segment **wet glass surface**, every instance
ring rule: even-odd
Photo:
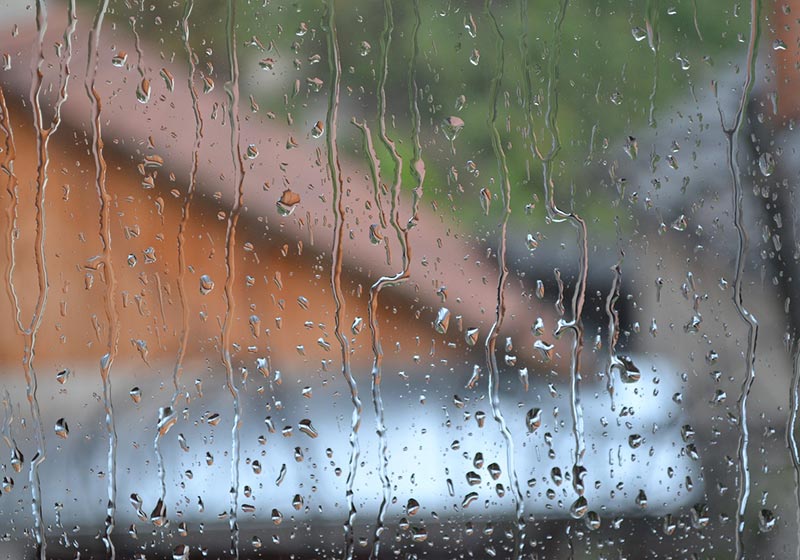
[[[797,214],[798,2],[594,1],[312,0],[289,1],[0,0],[0,238],[2,242],[0,313],[0,558],[527,558],[800,558],[800,457],[796,440],[800,378]]]

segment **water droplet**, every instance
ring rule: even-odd
[[[625,356],[617,356],[612,365],[612,371],[616,370],[618,372],[621,379],[624,383],[636,383],[641,377],[641,372],[631,359]]]
[[[762,175],[766,177],[770,176],[774,173],[775,167],[775,162],[774,158],[771,153],[765,152],[760,155],[758,162],[759,164],[759,169]]]
[[[324,133],[324,123],[321,121],[317,121],[313,127],[311,131],[311,136],[316,139],[321,137]]]
[[[462,501],[461,506],[462,508],[466,508],[473,502],[478,499],[478,493],[476,492],[471,492],[466,495]]]
[[[188,560],[189,558],[190,547],[183,544],[178,544],[173,550],[173,560]]]
[[[480,196],[479,200],[480,200],[481,207],[484,213],[484,215],[488,215],[490,210],[491,200],[491,193],[488,188],[482,188],[480,191]]]
[[[478,49],[473,49],[470,55],[469,59],[470,63],[474,66],[478,66],[480,59],[480,53]]]
[[[143,77],[142,79],[138,86],[137,85],[136,98],[140,103],[145,104],[149,102],[151,92],[149,79]]]
[[[14,471],[18,473],[21,472],[24,461],[24,457],[22,453],[16,445],[11,451],[11,465]]]
[[[141,398],[142,394],[141,390],[138,386],[133,388],[129,391],[129,394],[134,403],[138,404],[141,402]]]
[[[436,332],[440,334],[445,334],[447,331],[449,326],[450,316],[451,315],[449,309],[442,307],[438,312],[434,325]]]
[[[57,436],[63,439],[67,439],[69,435],[69,428],[65,418],[61,418],[56,421],[54,428],[55,432]]]
[[[449,116],[442,121],[442,130],[446,138],[452,142],[455,140],[463,128],[465,123],[461,118],[454,116]]]
[[[682,232],[686,230],[688,226],[688,223],[685,215],[681,214],[678,218],[675,219],[671,225],[672,229],[676,231]]]
[[[214,288],[214,282],[209,276],[204,274],[200,277],[199,281],[200,285],[200,292],[202,295],[206,295],[210,293]]]
[[[585,524],[588,529],[592,531],[598,530],[601,526],[601,519],[598,513],[594,511],[589,511],[585,517]]]
[[[264,70],[272,70],[274,67],[275,62],[273,58],[264,58],[259,61],[259,66]]]
[[[541,426],[542,418],[542,413],[540,408],[532,408],[527,412],[526,417],[526,422],[528,433],[532,433],[536,430]]]
[[[307,435],[312,438],[316,438],[319,435],[309,419],[304,419],[299,422],[298,427],[299,430]]]
[[[285,189],[277,203],[277,210],[281,216],[288,216],[292,214],[301,200],[299,195],[289,189]]]
[[[164,436],[177,421],[178,417],[176,412],[171,406],[166,406],[159,409],[159,415],[157,427],[161,436]]]
[[[533,345],[536,350],[538,350],[543,361],[551,361],[554,345],[541,340],[536,340]]]
[[[636,504],[641,508],[646,508],[648,503],[647,495],[643,489],[639,490],[639,491],[635,500]]]
[[[771,531],[775,527],[776,519],[772,511],[768,509],[761,509],[758,516],[759,524],[759,528],[761,532],[767,532]]]
[[[164,80],[167,88],[170,92],[174,91],[174,86],[175,82],[174,77],[168,69],[162,67],[160,74]]]
[[[150,520],[154,525],[158,527],[162,527],[166,525],[167,519],[167,510],[165,505],[162,499],[159,499],[156,504],[150,515]]]
[[[251,315],[249,319],[249,324],[252,336],[258,338],[260,334],[260,330],[261,322],[260,318],[256,315]]]
[[[479,336],[479,328],[468,328],[465,333],[465,341],[468,346],[474,346],[478,342]]]
[[[116,67],[120,67],[124,66],[127,60],[127,53],[124,51],[120,51],[112,57],[112,65]]]
[[[471,13],[464,18],[464,27],[471,38],[476,38],[477,34],[477,26],[474,18]]]
[[[579,496],[573,503],[570,508],[570,515],[575,519],[580,519],[587,513],[588,509],[588,504],[587,499],[583,496]]]
[[[384,238],[382,233],[378,224],[371,224],[369,228],[369,238],[371,243],[375,245],[380,244]]]
[[[409,516],[416,515],[420,509],[420,505],[416,499],[410,498],[407,503],[406,511]]]
[[[360,44],[360,55],[362,56],[366,56],[370,53],[371,49],[371,44],[366,41],[362,41]]]
[[[643,29],[635,25],[631,30],[632,35],[636,42],[640,42],[647,38],[647,32]]]

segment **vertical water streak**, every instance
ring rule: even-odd
[[[191,95],[195,126],[195,133],[188,187],[181,210],[181,218],[178,228],[177,240],[178,262],[178,276],[177,285],[182,315],[182,323],[176,362],[173,372],[173,392],[169,406],[174,410],[180,390],[180,386],[189,333],[189,308],[186,292],[186,232],[189,222],[191,204],[196,190],[201,140],[203,135],[203,119],[199,108],[198,93],[194,83],[196,72],[195,56],[191,48],[189,19],[194,6],[194,0],[186,0],[181,26],[183,43],[189,65],[188,86]],[[166,503],[166,474],[160,445],[161,431],[157,429],[154,438],[154,448],[157,460],[160,485],[160,503]]]
[[[363,143],[362,147],[367,158],[373,190],[373,199],[376,205],[377,212],[381,228],[387,227],[387,220],[381,196],[380,187],[381,167],[380,162],[373,144],[371,131],[366,121],[360,123],[353,119],[353,124],[361,131],[363,138]]]
[[[391,0],[384,0],[384,27],[380,42],[382,52],[377,93],[378,99],[378,113],[379,135],[381,142],[391,155],[394,168],[394,175],[390,190],[391,194],[390,223],[395,232],[402,251],[402,270],[391,276],[382,276],[371,286],[369,294],[368,320],[370,329],[373,354],[373,365],[371,375],[371,384],[373,407],[376,419],[376,432],[379,438],[379,476],[382,487],[382,497],[376,519],[370,559],[378,559],[380,551],[380,536],[385,526],[385,517],[391,498],[391,488],[388,473],[388,447],[381,387],[383,352],[380,340],[380,329],[378,319],[379,295],[383,288],[401,283],[407,278],[410,264],[407,239],[407,233],[399,223],[400,194],[402,187],[402,176],[403,162],[394,142],[388,136],[386,126],[386,84],[388,76],[389,55],[394,27],[394,18]]]
[[[500,380],[496,354],[496,340],[505,318],[505,286],[509,272],[506,260],[508,222],[511,215],[511,187],[505,152],[496,123],[498,110],[499,89],[503,79],[505,68],[505,39],[498,22],[491,8],[491,0],[486,0],[485,8],[496,36],[495,44],[497,51],[496,70],[491,82],[490,90],[491,108],[487,121],[490,132],[493,151],[496,158],[502,186],[503,212],[497,257],[499,270],[497,289],[497,299],[495,319],[487,335],[485,342],[485,350],[488,372],[488,397],[493,418],[499,426],[506,445],[506,459],[510,483],[515,499],[517,528],[515,535],[514,558],[518,560],[523,557],[526,530],[524,514],[524,497],[520,485],[516,468],[514,440],[501,409],[499,390]]]
[[[607,387],[611,401],[611,410],[615,411],[614,390],[614,378],[619,368],[624,367],[621,361],[617,356],[616,349],[619,337],[619,312],[616,306],[619,298],[622,273],[621,267],[624,255],[620,249],[620,258],[611,269],[613,274],[611,286],[605,304],[605,310],[608,321],[608,339],[609,351],[607,373]]]
[[[243,203],[245,174],[243,158],[240,143],[239,92],[239,71],[236,44],[236,0],[228,0],[228,6],[226,23],[227,47],[230,71],[230,80],[225,83],[225,90],[228,97],[231,134],[230,141],[231,156],[236,170],[237,187],[232,208],[227,221],[225,243],[225,258],[226,276],[224,290],[224,297],[226,308],[221,335],[221,353],[226,372],[227,387],[231,394],[233,402],[234,417],[231,432],[232,439],[231,458],[231,507],[229,521],[231,536],[231,551],[235,558],[239,558],[238,497],[239,488],[240,436],[241,412],[239,391],[235,383],[231,353],[231,326],[234,318],[235,302],[234,297],[236,230]]]
[[[116,466],[117,438],[111,394],[111,369],[117,353],[120,331],[118,314],[115,301],[116,279],[112,261],[111,238],[111,211],[112,198],[107,187],[107,166],[103,152],[101,114],[102,100],[96,88],[96,80],[99,51],[99,40],[105,15],[108,8],[108,0],[101,0],[98,7],[88,39],[88,62],[84,86],[92,106],[92,144],[91,149],[95,166],[95,184],[100,204],[99,235],[102,247],[101,262],[106,283],[105,311],[108,328],[106,352],[100,359],[100,372],[103,384],[103,404],[106,416],[105,422],[108,438],[107,471],[107,515],[105,521],[104,541],[107,556],[113,560],[117,556],[111,536],[115,527],[116,505]]]
[[[72,38],[77,21],[75,11],[74,0],[68,5],[68,22],[64,34],[66,49],[60,64],[60,82],[52,120],[45,126],[40,98],[44,75],[42,70],[45,61],[44,40],[47,28],[47,8],[44,0],[36,0],[36,19],[37,35],[31,67],[32,79],[30,94],[37,149],[37,175],[35,195],[35,222],[34,259],[37,272],[38,293],[29,325],[24,331],[25,339],[23,362],[23,369],[26,382],[26,392],[37,438],[37,451],[30,465],[29,482],[31,487],[34,530],[39,556],[42,560],[46,559],[46,539],[44,531],[39,468],[46,459],[45,437],[37,394],[38,381],[34,363],[37,336],[41,326],[47,303],[49,284],[45,251],[46,231],[45,203],[48,178],[49,156],[48,146],[50,138],[59,128],[61,121],[61,109],[67,98],[69,67],[72,51]]]
[[[7,229],[5,238],[6,264],[4,275],[4,284],[13,308],[13,317],[14,327],[18,334],[23,335],[26,328],[22,324],[20,303],[13,280],[16,258],[15,242],[17,235],[17,226],[19,199],[18,192],[18,179],[14,168],[16,160],[16,147],[10,113],[7,105],[3,88],[0,86],[0,128],[3,132],[5,140],[4,160],[2,170],[7,176],[6,191],[9,200],[5,206],[7,219]]]
[[[758,325],[756,317],[744,307],[742,292],[742,279],[749,242],[744,223],[741,175],[738,164],[738,148],[736,148],[744,118],[745,108],[753,87],[758,41],[760,34],[760,23],[759,16],[761,8],[761,0],[750,0],[751,17],[747,56],[746,73],[738,106],[731,127],[726,126],[721,107],[718,106],[722,128],[727,140],[727,159],[732,185],[732,198],[734,218],[734,225],[737,231],[738,243],[732,299],[738,314],[748,327],[747,348],[745,360],[746,373],[737,403],[739,410],[739,436],[737,449],[739,482],[738,502],[735,519],[736,533],[736,560],[744,559],[744,539],[745,517],[750,490],[750,478],[748,448],[749,442],[749,429],[747,423],[747,402],[756,376],[755,365]]]
[[[348,517],[343,527],[345,542],[344,559],[350,560],[354,557],[355,543],[353,528],[356,512],[354,497],[354,485],[360,452],[358,436],[363,406],[358,394],[358,387],[351,370],[349,338],[342,331],[342,323],[346,313],[346,303],[341,284],[341,277],[343,258],[344,231],[345,227],[343,195],[344,190],[338,153],[337,134],[341,68],[338,40],[336,32],[334,0],[326,0],[326,16],[328,59],[331,83],[326,118],[326,143],[328,168],[332,192],[332,208],[334,217],[331,274],[331,284],[335,307],[334,332],[341,348],[342,374],[349,387],[353,409],[351,420],[349,465],[346,486]]]
[[[787,446],[790,452],[790,456],[794,472],[795,491],[797,503],[796,516],[796,520],[798,528],[798,535],[800,535],[800,451],[799,451],[796,437],[798,413],[798,406],[800,406],[800,340],[796,339],[794,342],[793,363],[793,374],[790,393],[790,410],[787,422],[786,430]],[[800,559],[800,542],[799,540],[797,552],[798,559]]]
[[[648,44],[653,54],[653,82],[649,100],[648,125],[655,128],[657,124],[655,117],[655,105],[658,86],[659,60],[659,55],[660,37],[658,25],[659,17],[659,0],[647,0],[646,9],[645,22],[648,40]]]
[[[552,163],[561,147],[557,123],[558,103],[557,85],[559,78],[559,66],[561,31],[569,0],[563,0],[554,24],[554,37],[549,59],[549,69],[547,87],[547,104],[545,116],[545,126],[551,138],[550,152],[543,154],[537,145],[535,139],[532,148],[543,164],[543,187],[545,192],[546,212],[551,221],[558,223],[569,221],[578,232],[579,270],[571,306],[572,318],[568,321],[560,319],[555,334],[557,338],[567,330],[574,332],[570,364],[570,399],[573,424],[573,435],[575,442],[575,450],[572,481],[575,492],[580,496],[584,493],[582,482],[583,472],[582,462],[585,448],[582,406],[580,400],[580,364],[584,333],[582,321],[582,313],[585,297],[588,268],[587,228],[584,220],[574,212],[565,212],[559,209],[555,201],[555,186],[552,177]]]

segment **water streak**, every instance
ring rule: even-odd
[[[583,415],[580,397],[580,367],[584,333],[582,318],[588,271],[587,227],[584,220],[573,211],[565,212],[559,209],[555,201],[555,186],[552,176],[552,164],[561,147],[557,123],[558,101],[557,88],[559,77],[559,63],[561,36],[561,30],[568,5],[568,0],[563,0],[557,17],[554,24],[554,33],[553,46],[550,54],[545,121],[546,128],[551,138],[550,150],[545,154],[540,150],[534,137],[533,152],[541,159],[543,166],[542,172],[547,214],[550,220],[555,223],[569,221],[578,232],[579,265],[578,276],[571,303],[572,318],[568,321],[560,319],[555,333],[557,337],[569,329],[574,335],[571,351],[570,370],[570,400],[573,423],[573,435],[575,442],[575,448],[572,483],[576,494],[581,496],[584,492],[581,473],[585,446]]]
[[[490,132],[493,151],[497,162],[502,185],[503,214],[501,223],[500,244],[497,255],[499,271],[497,286],[497,299],[495,319],[485,339],[485,350],[488,372],[488,397],[493,418],[498,425],[506,444],[506,458],[510,482],[515,498],[517,529],[515,533],[514,558],[518,560],[523,557],[526,531],[524,507],[524,496],[521,489],[516,467],[514,440],[501,409],[499,390],[500,380],[496,352],[496,341],[503,324],[506,309],[505,298],[505,287],[509,272],[506,260],[508,222],[511,215],[511,187],[505,152],[496,123],[497,119],[499,92],[505,69],[505,39],[498,22],[491,8],[491,0],[486,0],[485,8],[496,36],[495,44],[497,49],[496,70],[490,85],[491,110],[487,122]]]
[[[241,410],[239,390],[235,383],[231,353],[231,328],[234,318],[235,302],[234,298],[236,230],[243,204],[245,172],[240,138],[239,93],[239,70],[236,46],[236,0],[229,0],[226,20],[228,57],[230,70],[230,79],[225,85],[228,101],[229,118],[231,131],[230,144],[231,156],[236,170],[237,187],[232,208],[227,219],[225,242],[225,258],[226,276],[224,290],[224,298],[226,309],[221,334],[221,353],[226,372],[227,387],[232,396],[234,417],[231,432],[232,441],[231,456],[231,509],[229,515],[229,523],[231,535],[231,553],[238,559],[239,555],[238,501],[239,481]]]
[[[87,71],[84,82],[85,90],[92,104],[92,145],[91,149],[95,166],[95,183],[100,205],[100,224],[99,233],[102,249],[100,263],[103,268],[106,286],[105,303],[105,312],[108,325],[108,334],[106,344],[106,353],[100,359],[100,372],[103,384],[103,404],[106,417],[105,422],[108,439],[107,468],[107,515],[105,521],[104,541],[107,556],[113,560],[116,556],[112,535],[115,526],[117,482],[116,464],[117,438],[111,392],[111,371],[118,349],[120,326],[115,297],[117,283],[112,261],[111,239],[111,207],[112,199],[107,186],[107,166],[103,152],[101,113],[102,100],[96,86],[99,50],[99,40],[105,15],[108,8],[108,0],[100,1],[88,39],[88,58]]]
[[[800,405],[800,340],[795,340],[793,358],[793,374],[790,393],[790,411],[787,422],[786,430],[787,446],[789,450],[794,472],[796,501],[797,499],[796,519],[798,530],[798,534],[800,534],[800,451],[799,451],[796,437],[798,414],[798,408]],[[797,556],[800,560],[800,542],[798,542]]]
[[[758,40],[760,35],[760,23],[759,16],[761,8],[761,0],[750,0],[751,17],[747,56],[747,67],[741,95],[735,115],[731,126],[726,126],[721,107],[718,107],[722,128],[727,140],[727,159],[732,185],[732,195],[734,222],[738,238],[738,245],[732,298],[738,314],[748,327],[747,348],[745,360],[746,373],[737,403],[739,411],[739,436],[737,449],[739,480],[738,502],[735,519],[736,533],[736,560],[744,559],[744,541],[745,517],[750,490],[750,477],[748,447],[749,443],[749,431],[747,417],[747,401],[756,377],[755,362],[758,331],[758,323],[756,317],[744,307],[742,292],[742,285],[745,260],[749,243],[744,223],[743,196],[736,143],[739,138],[747,102],[753,89]]]
[[[394,27],[394,19],[391,0],[384,0],[384,27],[380,41],[382,53],[377,94],[378,98],[378,119],[380,140],[392,157],[394,172],[391,187],[391,205],[389,219],[391,225],[395,232],[402,251],[402,270],[391,276],[382,276],[371,286],[369,294],[368,320],[370,329],[373,354],[373,363],[371,379],[372,400],[376,419],[376,432],[379,438],[379,451],[380,455],[379,472],[382,488],[382,497],[376,519],[370,559],[378,559],[380,550],[380,536],[385,526],[385,517],[391,497],[391,490],[388,472],[388,447],[381,387],[383,353],[380,337],[380,329],[378,319],[379,296],[382,288],[401,283],[407,278],[410,264],[407,234],[399,223],[399,207],[402,178],[403,161],[393,141],[389,138],[386,128],[386,84],[388,76],[389,55]]]
[[[189,333],[189,307],[186,292],[186,232],[189,222],[191,204],[196,190],[201,140],[203,136],[203,119],[199,107],[198,92],[194,84],[196,73],[196,65],[195,56],[190,43],[190,28],[189,21],[194,5],[194,0],[187,0],[181,24],[183,42],[189,66],[189,72],[187,81],[192,100],[192,106],[195,123],[195,133],[188,189],[181,210],[181,218],[178,228],[177,240],[178,262],[178,277],[177,286],[182,314],[181,336],[172,378],[173,384],[173,392],[170,402],[170,408],[174,409],[178,398]],[[157,460],[160,485],[160,499],[163,504],[166,500],[166,475],[162,453],[160,448],[161,430],[157,430],[154,439],[154,448]]]
[[[38,293],[30,323],[23,333],[26,337],[23,360],[23,368],[26,381],[26,391],[37,437],[37,452],[31,463],[29,477],[31,488],[34,529],[39,555],[42,560],[46,559],[46,541],[43,524],[39,468],[46,459],[45,439],[37,393],[38,381],[34,363],[37,336],[42,323],[47,303],[49,287],[45,248],[46,235],[45,202],[48,179],[49,153],[49,140],[61,124],[61,109],[67,98],[69,75],[69,65],[72,54],[72,39],[77,21],[75,11],[74,0],[68,5],[68,21],[64,36],[66,50],[60,62],[60,82],[52,119],[46,128],[40,98],[44,78],[43,67],[45,62],[44,41],[47,28],[47,8],[44,0],[38,0],[36,6],[37,39],[31,69],[33,77],[30,94],[37,145],[37,175],[35,201],[35,243],[34,259],[37,272]]]
[[[358,436],[363,406],[358,394],[358,388],[350,366],[350,352],[349,339],[342,331],[342,326],[346,313],[346,302],[341,284],[341,279],[345,222],[343,195],[344,189],[338,152],[337,133],[340,88],[341,62],[335,20],[334,0],[326,0],[326,11],[328,60],[331,84],[326,119],[326,141],[328,165],[332,192],[332,206],[334,217],[331,274],[331,284],[335,307],[334,332],[341,349],[342,374],[349,387],[353,409],[351,420],[349,469],[346,484],[347,489],[348,517],[344,525],[345,544],[344,559],[350,560],[354,557],[355,543],[353,528],[356,512],[354,497],[354,485],[360,452]]]

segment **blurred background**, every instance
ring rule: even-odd
[[[800,558],[800,458],[796,446],[800,316],[794,279],[798,273],[797,154],[799,3],[675,0],[521,1],[383,0],[276,1],[0,0],[0,166],[3,295],[0,299],[0,469],[0,556],[7,558]]]

